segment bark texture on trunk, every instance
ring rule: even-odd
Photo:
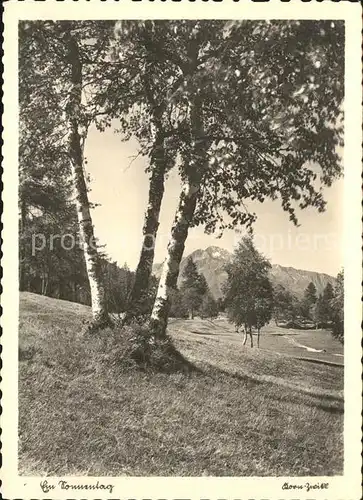
[[[69,102],[66,111],[70,129],[68,148],[73,178],[80,235],[83,245],[83,250],[90,287],[93,319],[96,325],[104,325],[109,323],[105,298],[104,288],[102,284],[101,263],[94,234],[87,188],[84,172],[84,161],[82,144],[83,138],[80,132],[79,124],[79,120],[81,108],[82,90],[82,66],[77,42],[72,36],[70,27],[66,34],[69,52],[69,59],[71,66],[71,86]]]
[[[170,291],[176,288],[180,264],[182,258],[189,229],[195,210],[199,189],[199,184],[194,184],[187,180],[184,183],[177,211],[171,233],[171,237],[168,246],[168,251],[166,259],[164,263],[156,297],[151,316],[151,326],[156,336],[165,336],[167,323],[170,307]]]
[[[203,127],[202,106],[197,94],[190,103],[191,142],[190,157],[189,163],[184,165],[184,180],[177,210],[171,232],[166,259],[164,263],[155,301],[151,316],[151,327],[155,336],[162,337],[166,335],[167,324],[170,307],[170,292],[176,288],[180,265],[184,250],[189,228],[191,226],[200,190],[201,184],[206,168],[206,147],[205,136]]]
[[[163,134],[160,131],[156,138],[154,147],[150,162],[150,170],[151,172],[148,199],[148,204],[145,216],[143,230],[143,242],[138,265],[135,274],[135,278],[129,299],[127,317],[142,312],[144,303],[147,299],[155,252],[155,244],[159,223],[160,210],[164,192],[164,183],[167,166],[167,162],[165,157],[164,140]]]

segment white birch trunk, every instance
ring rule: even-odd
[[[199,191],[199,185],[186,180],[183,186],[177,211],[171,233],[171,237],[168,246],[168,252],[167,257],[164,263],[156,297],[151,316],[151,326],[157,336],[165,336],[167,323],[170,306],[170,295],[172,290],[176,288],[180,264],[183,254],[188,232],[195,210],[197,198]]]
[[[79,225],[79,232],[82,243],[87,272],[90,288],[93,320],[98,323],[103,323],[107,318],[107,313],[105,301],[104,290],[101,277],[101,265],[98,253],[96,241],[94,234],[92,221],[89,207],[89,203],[85,203],[85,197],[88,198],[86,186],[84,178],[83,169],[72,163],[72,167],[74,182],[76,189],[76,206]],[[84,183],[84,192],[82,186]]]
[[[159,222],[160,210],[164,192],[164,186],[166,167],[167,168],[164,147],[164,137],[160,132],[155,142],[154,150],[150,160],[151,164],[151,172],[147,210],[145,214],[143,230],[143,239],[138,266],[136,270],[134,283],[130,294],[128,306],[128,313],[126,314],[125,321],[133,316],[143,312],[145,302],[148,296],[155,252],[155,245]]]
[[[170,304],[171,291],[176,288],[180,265],[184,250],[189,228],[192,222],[202,181],[207,167],[206,152],[207,148],[203,125],[203,106],[198,89],[194,89],[193,97],[190,98],[190,129],[192,142],[190,148],[190,161],[184,165],[184,180],[177,210],[171,232],[171,237],[169,241],[167,257],[164,263],[156,297],[150,320],[150,326],[155,336],[164,337],[166,333]],[[197,40],[191,40],[188,53],[190,60],[188,74],[193,74],[196,69],[199,49]]]
[[[72,37],[71,30],[69,26],[66,37],[69,53],[69,61],[71,65],[71,87],[69,101],[66,109],[66,113],[70,128],[70,132],[68,142],[68,149],[73,177],[73,182],[75,193],[77,214],[78,218],[80,235],[82,242],[85,261],[90,287],[93,319],[95,324],[100,325],[104,325],[109,323],[109,318],[107,312],[104,290],[102,283],[101,268],[101,263],[94,234],[87,189],[84,173],[84,161],[82,143],[83,138],[80,132],[79,123],[82,94],[82,66],[77,41]]]

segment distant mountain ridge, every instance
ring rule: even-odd
[[[227,262],[231,259],[232,254],[228,251],[222,248],[215,246],[210,246],[204,250],[198,249],[187,256],[182,260],[178,283],[182,282],[182,274],[188,258],[191,257],[197,266],[198,272],[204,274],[210,290],[214,297],[218,298],[222,296],[222,286],[227,277],[224,267]],[[319,295],[324,289],[328,282],[334,286],[336,279],[328,274],[311,271],[296,269],[292,267],[285,267],[274,263],[270,271],[270,279],[273,284],[279,284],[283,286],[298,298],[302,297],[305,290],[309,283],[313,282]],[[156,264],[154,267],[154,275],[159,278],[161,273],[162,264]]]

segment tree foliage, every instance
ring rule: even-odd
[[[332,303],[334,296],[334,291],[333,286],[328,282],[325,288],[324,287],[323,293],[319,295],[316,302],[315,309],[314,318],[318,325],[323,326],[323,327],[330,326],[332,321],[333,315],[333,303]]]
[[[320,186],[329,184],[341,174],[341,161],[336,149],[342,142],[342,111],[344,64],[344,23],[337,21],[234,21],[199,20],[195,21],[162,21],[122,22],[118,25],[116,50],[126,69],[121,73],[130,77],[135,59],[140,64],[141,76],[134,78],[128,102],[137,103],[125,123],[124,131],[134,130],[142,143],[149,144],[153,136],[151,122],[150,106],[145,88],[145,78],[153,82],[150,89],[155,104],[163,111],[163,127],[175,138],[168,149],[176,147],[184,160],[180,165],[182,177],[189,162],[191,139],[191,97],[198,96],[202,114],[204,141],[208,151],[208,168],[204,169],[201,192],[194,218],[194,224],[204,224],[207,231],[252,222],[256,216],[245,207],[248,200],[281,199],[282,208],[288,212],[292,221],[297,222],[296,209],[314,206],[323,211],[325,206]],[[193,50],[198,52],[194,65],[190,65]],[[117,96],[119,84],[114,80],[111,84]],[[170,106],[165,108],[166,98]],[[158,85],[163,80],[167,85]]]
[[[283,210],[287,211],[291,220],[297,225],[296,208],[316,207],[323,212],[325,205],[321,189],[323,185],[328,185],[341,174],[340,158],[335,149],[342,144],[342,129],[340,125],[344,51],[344,28],[342,23],[280,21],[266,22],[243,21],[237,23],[201,21],[191,21],[179,34],[188,37],[180,37],[177,56],[158,47],[163,54],[187,78],[183,93],[188,104],[190,135],[180,153],[181,163],[180,170],[183,186],[168,248],[170,269],[165,271],[152,315],[152,321],[156,331],[165,332],[168,312],[168,294],[175,284],[189,226],[203,224],[207,232],[232,228],[239,224],[252,224],[256,217],[245,204],[250,200],[280,199]],[[325,71],[327,63],[332,65],[333,80]],[[334,39],[334,58],[331,58],[330,39]],[[165,24],[166,30],[173,28],[173,24]],[[161,25],[154,24],[156,32]],[[325,90],[325,82],[328,90],[328,99]]]
[[[200,312],[201,317],[204,318],[212,319],[217,317],[219,313],[218,303],[217,302],[214,298],[210,292],[207,292],[203,297],[199,312]]]
[[[325,206],[321,186],[330,184],[341,174],[342,164],[336,148],[342,145],[342,111],[344,63],[344,23],[300,21],[277,21],[265,22],[246,21],[234,23],[225,30],[225,50],[219,49],[219,71],[214,72],[212,88],[206,87],[204,113],[206,136],[210,138],[209,166],[195,218],[195,223],[204,223],[207,231],[253,222],[256,216],[248,210],[248,200],[263,202],[267,198],[280,199],[283,210],[287,211],[291,220],[297,224],[296,209],[313,206],[322,211]]]
[[[271,265],[267,259],[256,250],[251,236],[245,236],[240,242],[233,255],[231,263],[226,265],[227,278],[224,287],[225,302],[229,319],[232,322],[237,326],[244,325],[249,329],[253,327],[260,328],[270,321],[273,309],[273,295],[272,286],[269,280],[268,273]]]
[[[304,292],[304,295],[301,301],[300,306],[301,313],[304,318],[310,320],[314,320],[315,306],[318,300],[316,287],[313,282],[310,282]]]
[[[171,300],[170,312],[170,316],[174,318],[188,319],[189,315],[189,311],[183,299],[183,295],[179,289],[174,289],[171,293],[170,302]]]
[[[296,305],[297,299],[286,288],[281,285],[277,285],[273,287],[273,300],[274,304],[273,309],[273,316],[276,323],[280,321],[286,321],[288,322],[294,319],[296,314]]]
[[[180,287],[180,291],[185,308],[189,311],[190,318],[193,319],[194,315],[201,307],[204,295],[208,292],[208,286],[203,274],[198,273],[196,265],[191,256],[187,261],[182,277],[183,279]]]
[[[334,290],[334,296],[331,301],[333,314],[332,317],[333,324],[332,327],[332,334],[337,338],[343,343],[344,341],[344,272],[343,270],[338,273],[337,277],[337,281]]]

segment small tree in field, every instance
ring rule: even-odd
[[[202,303],[203,297],[208,290],[208,287],[205,279],[203,275],[198,273],[197,267],[192,258],[189,258],[183,273],[183,282],[180,289],[183,298],[182,299],[185,306],[189,312],[190,319],[193,319],[196,311],[198,311]]]
[[[218,309],[219,312],[223,313],[225,312],[225,308],[224,299],[221,297],[217,299],[217,303]]]
[[[219,310],[217,302],[209,292],[207,292],[204,296],[202,300],[202,303],[200,307],[200,313],[201,317],[206,318],[212,319],[217,317],[219,312]]]
[[[332,324],[333,312],[334,314],[333,308],[332,301],[334,297],[334,290],[332,285],[329,282],[324,289],[323,293],[319,295],[315,306],[315,310],[314,317],[317,325],[324,327],[330,326]]]
[[[184,302],[183,297],[179,289],[174,289],[171,294],[171,301],[170,316],[174,318],[180,318],[184,319],[188,318],[189,313],[187,308]]]
[[[305,319],[312,320],[314,319],[315,307],[318,299],[317,295],[317,291],[315,286],[311,281],[305,290],[304,295],[301,304],[301,312]]]
[[[273,289],[273,298],[274,302],[273,311],[273,317],[275,321],[276,325],[278,325],[279,320],[289,321],[293,318],[294,314],[294,297],[286,288],[281,285],[276,285]]]
[[[235,324],[238,332],[240,327],[244,328],[245,335],[244,344],[246,343],[247,337],[247,331],[250,335],[251,341],[251,346],[253,346],[252,332],[253,327],[257,328],[258,334],[258,347],[260,330],[264,325],[270,321],[273,309],[273,296],[272,287],[268,277],[268,272],[271,266],[268,260],[258,252],[253,243],[252,236],[246,236],[241,241],[234,253],[231,263],[227,264],[226,271],[228,276],[224,286],[225,302],[229,320]]]

